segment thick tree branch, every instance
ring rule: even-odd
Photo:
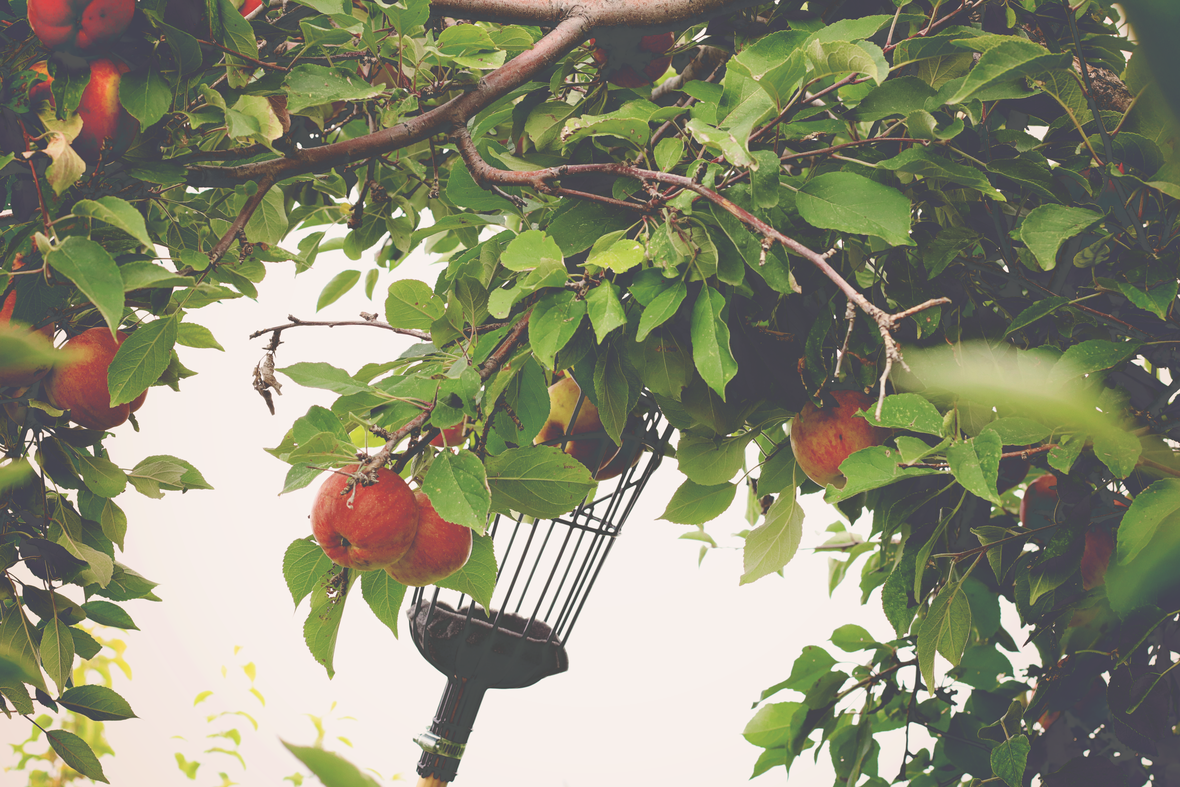
[[[438,133],[448,133],[492,103],[528,81],[537,73],[553,65],[588,36],[591,21],[584,15],[574,15],[563,21],[530,50],[524,52],[484,78],[475,89],[429,111],[391,127],[349,140],[296,151],[291,156],[231,167],[192,167],[188,184],[197,187],[230,187],[246,182],[265,179],[274,182],[304,174],[320,172],[404,148]]]
[[[551,26],[578,14],[588,18],[595,33],[604,34],[608,28],[621,27],[647,34],[683,29],[724,14],[731,14],[760,3],[755,0],[561,0],[432,0],[431,9],[433,14],[461,19],[515,24]]]

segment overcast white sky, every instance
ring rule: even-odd
[[[396,641],[355,592],[344,615],[331,682],[301,640],[308,602],[295,611],[281,574],[281,558],[289,542],[310,532],[307,516],[315,487],[278,498],[287,467],[261,450],[278,444],[291,422],[314,404],[330,405],[333,394],[286,385],[273,418],[249,383],[265,340],[246,340],[253,330],[284,323],[289,313],[305,319],[354,319],[360,310],[383,312],[384,291],[395,278],[433,279],[439,271],[419,258],[381,276],[373,303],[358,288],[316,316],[314,308],[320,289],[339,270],[368,268],[336,254],[320,256],[314,270],[295,279],[286,264],[272,265],[257,302],[242,299],[197,311],[189,318],[210,328],[227,352],[179,348],[184,363],[201,374],[183,382],[181,394],[153,387],[139,415],[142,433],[123,425],[109,444],[114,460],[127,469],[149,454],[170,453],[192,461],[216,489],[150,500],[130,490],[117,500],[131,520],[123,562],[160,584],[161,604],[133,600],[125,605],[143,632],[125,635],[135,678],[115,682],[140,719],[106,724],[116,756],[102,761],[112,785],[219,785],[218,770],[246,785],[276,785],[299,766],[278,740],[308,745],[316,734],[305,714],[330,717],[326,746],[388,779],[397,774],[413,783],[419,750],[411,738],[428,727],[445,682],[404,636]],[[836,657],[845,655],[826,642],[833,627],[854,621],[882,640],[892,637],[876,595],[861,609],[856,568],[832,601],[827,596],[827,557],[807,549],[826,540],[825,528],[838,517],[815,496],[808,498],[803,548],[784,573],[740,588],[740,540],[728,536],[746,527],[739,504],[707,528],[723,545],[697,567],[697,542],[676,540],[688,528],[656,520],[682,478],[668,461],[633,513],[600,576],[570,641],[570,670],[525,689],[488,693],[456,782],[471,785],[527,784],[581,787],[615,784],[733,785],[747,780],[759,751],[740,736],[761,690],[784,679],[803,646],[820,643]],[[397,357],[410,340],[374,329],[345,327],[288,330],[276,365],[322,360],[354,372],[364,363]],[[200,752],[227,741],[203,736],[230,726],[225,718],[208,724],[207,713],[245,709],[261,723],[257,734],[242,721],[244,772],[233,757]],[[791,781],[803,785],[831,783],[827,749],[816,767],[807,754],[793,765]],[[0,724],[0,768],[15,762],[7,745],[28,735],[25,721]],[[176,751],[205,763],[192,783],[176,768]],[[240,665],[253,662],[265,707],[250,695]],[[786,780],[780,768],[757,781],[779,785]],[[214,698],[194,708],[192,699],[203,690],[214,690]],[[332,738],[345,735],[353,749]],[[786,691],[776,699],[800,699]]]

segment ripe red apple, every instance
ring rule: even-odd
[[[1052,512],[1056,505],[1058,497],[1056,488],[1057,480],[1054,474],[1046,474],[1035,479],[1028,487],[1021,501],[1019,512],[1020,523],[1024,527],[1030,527],[1029,523],[1034,513],[1039,513],[1051,522],[1053,518]]]
[[[457,446],[463,443],[465,438],[465,425],[461,423],[455,426],[444,429],[430,441],[429,445],[438,447],[451,446]]]
[[[137,411],[146,398],[146,390],[130,402],[111,407],[108,383],[108,372],[110,364],[127,334],[120,331],[116,340],[106,327],[95,327],[68,340],[61,349],[72,354],[65,362],[56,366],[43,383],[43,390],[49,402],[59,409],[69,410],[71,420],[86,428],[100,430],[110,429],[127,421],[131,412]]]
[[[671,57],[664,55],[675,43],[675,34],[668,32],[660,34],[644,36],[636,44],[629,36],[612,34],[610,39],[603,39],[603,46],[593,49],[593,60],[608,81],[619,86],[629,88],[639,88],[652,83],[666,72],[671,62]],[[591,39],[588,44],[595,46],[597,40]]]
[[[262,0],[244,0],[239,7],[239,11],[243,17],[247,17],[257,9],[262,7]]]
[[[82,95],[77,112],[83,123],[82,129],[72,143],[74,150],[85,160],[92,163],[97,160],[104,142],[109,138],[116,149],[125,149],[136,133],[138,123],[123,107],[119,99],[119,88],[122,74],[129,70],[129,66],[107,59],[90,61],[91,78]],[[46,81],[34,85],[29,91],[30,103],[35,103],[44,100],[54,103],[50,87],[53,80],[50,76]],[[31,68],[48,75],[47,65],[40,63]]]
[[[367,486],[359,484],[345,493],[350,474],[357,470],[358,465],[351,465],[330,474],[319,490],[314,501],[310,518],[315,538],[328,557],[339,565],[360,570],[383,568],[401,559],[413,543],[419,524],[419,506],[411,489],[399,475],[385,468],[377,469],[377,483]]]
[[[0,329],[9,329],[20,332],[31,344],[46,350],[52,349],[53,325],[47,325],[33,331],[28,331],[28,326],[20,322],[12,323],[12,315],[16,306],[17,294],[14,288],[4,299],[0,306]],[[40,362],[18,363],[0,367],[0,388],[14,387],[21,388],[29,386],[41,379],[50,371],[51,364]],[[16,271],[24,266],[23,254],[18,253],[14,258],[12,269]]]
[[[830,392],[837,404],[820,409],[809,401],[792,421],[790,433],[791,446],[799,466],[809,478],[821,486],[833,485],[843,489],[846,479],[839,469],[840,464],[853,453],[865,448],[883,444],[889,435],[889,430],[874,426],[854,414],[859,410],[868,410],[875,405],[877,399],[860,391],[839,390]]]
[[[597,407],[587,398],[582,403],[572,427],[570,421],[581,393],[580,387],[571,375],[564,375],[548,388],[551,409],[547,421],[534,440],[534,444],[548,443],[561,445],[555,442],[567,434],[571,437],[564,445],[564,451],[587,467],[597,480],[604,480],[618,475],[637,460],[640,446],[635,444],[626,448],[626,458],[619,463],[611,463],[624,451],[605,435]],[[602,434],[592,437],[578,438],[578,436],[597,432]]]
[[[45,46],[52,50],[83,56],[97,54],[114,44],[128,27],[135,10],[135,0],[28,0],[28,20],[34,32]]]
[[[413,494],[420,510],[416,535],[409,548],[399,560],[385,567],[386,574],[404,585],[421,587],[435,583],[453,574],[465,565],[471,553],[473,541],[472,529],[446,521],[439,516],[425,493],[418,491]]]

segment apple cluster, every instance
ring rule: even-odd
[[[338,565],[363,571],[383,569],[395,580],[405,585],[423,586],[435,583],[455,573],[468,561],[472,547],[472,534],[469,528],[446,521],[439,516],[425,492],[414,492],[399,475],[385,468],[378,468],[375,483],[349,485],[351,474],[357,471],[358,465],[351,465],[331,474],[320,488],[313,503],[311,518],[313,534],[326,555]]]

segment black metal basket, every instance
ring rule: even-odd
[[[447,683],[430,730],[415,739],[424,750],[418,766],[419,775],[445,784],[453,781],[485,692],[491,688],[521,688],[568,669],[568,640],[613,543],[643,489],[661,461],[673,427],[664,424],[655,403],[645,396],[641,401],[642,419],[634,419],[625,431],[620,452],[635,451],[639,460],[616,478],[600,483],[595,497],[568,514],[550,520],[497,516],[488,528],[500,563],[490,611],[484,610],[464,594],[432,587],[415,589],[408,614],[412,639],[426,660],[447,677]],[[599,440],[602,446],[615,447],[598,432],[561,437],[548,443],[560,446],[578,440]],[[584,402],[581,397],[569,422],[573,425]],[[602,449],[593,466],[602,466]]]

